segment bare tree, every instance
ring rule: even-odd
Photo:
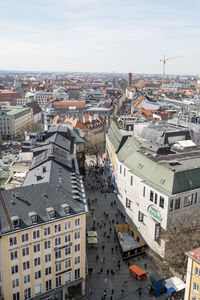
[[[37,123],[33,121],[29,122],[28,124],[24,125],[19,134],[18,134],[21,140],[24,140],[25,138],[25,134],[26,130],[28,132],[39,132],[44,130],[43,125],[42,123]]]
[[[98,167],[99,163],[99,160],[101,155],[104,150],[105,145],[104,144],[102,141],[95,140],[93,141],[89,140],[91,141],[86,141],[85,150],[86,155],[90,155],[95,157],[96,164]]]
[[[164,260],[157,255],[151,250],[149,250],[149,254],[153,259],[163,275],[168,276],[172,274],[170,273],[176,272],[182,275],[183,278],[186,273],[187,263],[187,258],[185,252],[200,246],[200,212],[198,211],[195,212],[190,210],[178,213],[177,217],[173,216],[169,229],[161,235],[161,239],[164,239],[166,243],[165,254]]]

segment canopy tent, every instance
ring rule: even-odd
[[[87,231],[88,238],[89,237],[97,237],[97,232],[95,231]]]
[[[175,277],[172,277],[168,279],[165,280],[165,287],[167,290],[167,291],[169,290],[173,292],[175,292],[175,291],[178,292],[184,289],[185,289],[186,284],[180,279],[178,277],[174,276]],[[173,291],[172,290],[173,288]]]
[[[96,237],[89,237],[87,238],[88,244],[97,244],[98,242]]]

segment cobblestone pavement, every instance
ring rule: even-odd
[[[135,299],[156,299],[161,300],[167,298],[163,295],[156,298],[148,295],[148,281],[138,281],[130,275],[127,263],[122,261],[114,233],[114,226],[111,221],[114,220],[114,224],[119,223],[124,223],[114,201],[116,200],[116,194],[112,193],[102,193],[102,188],[98,182],[98,178],[95,178],[95,174],[90,174],[90,176],[85,175],[85,186],[87,197],[90,203],[89,208],[89,212],[87,218],[87,230],[92,230],[94,225],[98,235],[98,248],[87,248],[87,259],[88,267],[90,271],[87,277],[86,284],[86,295],[82,299],[92,299],[96,300],[105,299],[109,300],[114,299],[120,299],[124,300]],[[156,267],[148,256],[143,257],[139,256],[130,260],[130,265],[136,264],[143,269],[146,263],[145,272],[156,271]],[[100,179],[101,185],[105,180],[106,176],[103,174]],[[141,288],[141,296],[138,295],[138,288]],[[117,264],[120,260],[120,267],[117,271]],[[110,214],[107,218],[103,214]],[[114,275],[110,274],[113,269]],[[109,274],[107,274],[107,270],[109,270]],[[128,283],[124,285],[125,281]],[[104,235],[106,231],[106,237]],[[104,250],[102,246],[105,246]]]

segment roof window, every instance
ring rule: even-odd
[[[65,214],[69,214],[71,211],[71,209],[69,205],[67,204],[62,204],[61,206],[63,209]]]
[[[20,218],[18,216],[15,216],[11,217],[11,220],[14,228],[16,228],[20,226]]]
[[[32,223],[36,223],[38,220],[38,214],[35,212],[32,212],[28,213],[28,214],[30,218]]]
[[[55,218],[56,214],[55,209],[53,207],[49,207],[47,208],[46,209],[47,213],[50,218],[51,219]]]

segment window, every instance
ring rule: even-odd
[[[18,244],[17,243],[17,237],[13,237],[9,238],[10,247],[11,246]]]
[[[21,239],[22,243],[25,242],[27,242],[29,238],[28,237],[28,233],[23,234],[21,235]]]
[[[164,199],[161,195],[160,197],[160,201],[159,206],[162,208],[164,208]]]
[[[65,255],[67,255],[71,254],[71,247],[67,247],[65,250]]]
[[[153,201],[154,195],[153,191],[150,190],[150,201],[154,202]]]
[[[127,197],[126,200],[126,206],[127,208],[131,208],[131,199],[130,201]]]
[[[24,277],[24,284],[31,282],[30,281],[30,274],[26,275]]]
[[[71,240],[71,236],[72,235],[68,234],[66,235],[65,236],[65,243],[72,241]]]
[[[173,211],[173,199],[170,199],[169,211]]]
[[[195,194],[195,198],[194,202],[196,205],[197,201],[197,191]]]
[[[72,281],[71,280],[71,272],[66,272],[65,275],[65,283]]]
[[[45,275],[47,275],[51,274],[51,267],[47,267],[46,269],[45,267]]]
[[[44,228],[44,236],[50,235],[51,232],[50,227],[46,227],[48,228]]]
[[[18,254],[17,250],[10,252],[10,259],[13,260],[18,258]]]
[[[197,267],[195,267],[195,275],[199,277],[200,277],[200,269]]]
[[[75,232],[75,237],[73,238],[78,239],[80,238],[80,231],[76,231],[78,232]]]
[[[156,205],[157,203],[157,196],[158,196],[156,192],[155,194],[155,198],[154,201]]]
[[[11,269],[11,274],[19,273],[18,272],[18,265],[14,265],[16,266],[12,266]]]
[[[80,277],[80,268],[76,269],[75,270],[75,279],[81,278]]]
[[[180,199],[182,198],[178,197],[180,198],[176,198],[175,201],[175,210],[180,208]]]
[[[37,295],[41,294],[42,290],[41,289],[41,284],[37,284],[36,286],[35,284],[35,295]]]
[[[49,240],[50,241],[45,241],[44,244],[44,248],[46,249],[50,249],[51,247],[51,241]]]
[[[22,256],[26,256],[29,255],[29,247],[25,247],[27,248],[22,248]]]
[[[81,251],[80,250],[80,244],[76,244],[78,245],[75,245],[75,252]]]
[[[19,285],[19,279],[16,279],[12,280],[12,288],[18,287]]]
[[[124,178],[126,175],[126,168],[124,168]]]
[[[145,197],[145,185],[143,188],[143,197]]]
[[[55,238],[55,246],[62,244],[61,243],[61,238],[59,237],[57,238]]]
[[[30,268],[30,262],[28,261],[24,262],[23,263],[23,270],[26,270]]]
[[[189,196],[184,197],[184,207],[192,205],[193,199],[193,195],[189,195]]]
[[[31,288],[28,288],[24,290],[24,300],[30,299],[31,297]]]
[[[40,231],[38,230],[34,231],[33,232],[33,239],[36,239],[40,237]]]
[[[193,282],[193,290],[198,293],[199,289],[199,284],[198,284],[195,282]]]
[[[40,265],[41,261],[39,256],[38,258],[35,258],[34,261],[34,266],[36,266]]]
[[[61,270],[61,263],[57,263],[59,264],[56,264],[56,269],[55,267],[56,271],[57,272]]]
[[[64,227],[65,225],[65,230],[67,230],[71,228],[71,223],[72,222],[68,221],[66,223],[65,221]]]
[[[138,221],[143,222],[144,216],[144,214],[139,211],[138,214]]]
[[[122,165],[120,165],[120,175],[122,172]]]
[[[56,233],[61,231],[61,224],[56,224],[54,227],[55,234]]]
[[[52,287],[52,283],[51,279],[49,280],[47,280],[45,284],[46,284],[46,291],[50,290]]]
[[[80,256],[76,256],[78,257],[75,257],[75,264],[79,264],[80,262]]]
[[[60,286],[61,284],[61,276],[57,276],[56,279],[56,287]]]
[[[41,278],[41,271],[39,270],[40,271],[36,271],[35,274],[35,280]]]
[[[130,179],[130,184],[132,187],[133,183],[133,176],[131,176]]]
[[[81,226],[80,225],[80,218],[76,218],[78,219],[75,219],[75,227]]]
[[[155,241],[158,241],[160,237],[161,229],[160,223],[156,223],[158,224],[155,224],[155,239],[154,237]]]
[[[20,293],[18,292],[16,293],[14,293],[13,296],[13,300],[20,300]]]
[[[34,253],[41,251],[40,250],[40,244],[35,244],[33,247]]]
[[[67,259],[66,261],[65,259],[65,268],[67,268],[71,267],[71,259]]]
[[[46,254],[45,257],[45,262],[47,262],[51,261],[51,254]]]
[[[61,250],[59,250],[55,252],[55,259],[57,259],[61,257]]]

